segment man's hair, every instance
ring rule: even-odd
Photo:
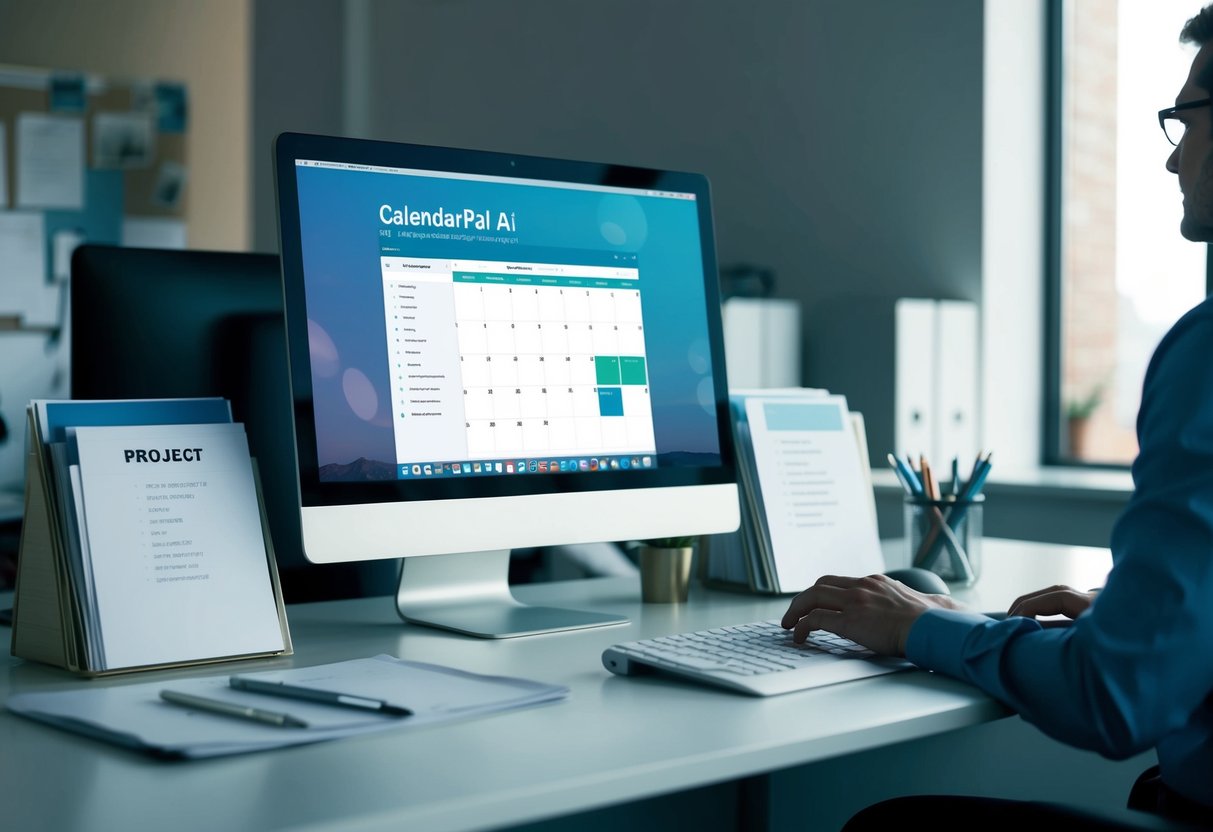
[[[1181,30],[1179,38],[1181,43],[1195,45],[1202,48],[1213,41],[1213,2],[1204,7],[1194,16],[1187,20]],[[1195,81],[1197,86],[1206,91],[1213,92],[1213,61],[1207,61]]]
[[[1195,16],[1186,21],[1181,31],[1179,38],[1181,43],[1203,46],[1213,40],[1213,3],[1201,9]]]

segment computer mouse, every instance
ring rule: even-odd
[[[894,579],[919,592],[931,594],[950,595],[950,590],[942,578],[936,573],[922,567],[907,567],[885,571],[886,576]]]

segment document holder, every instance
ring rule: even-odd
[[[768,595],[787,595],[802,591],[823,574],[865,574],[885,570],[880,545],[863,415],[847,408],[845,398],[822,389],[800,388],[730,390],[730,410],[736,446],[741,519],[738,532],[703,537],[700,542],[699,573],[701,583],[712,588]]]
[[[27,412],[28,447],[27,451],[23,522],[19,547],[13,611],[11,655],[64,669],[84,677],[100,677],[147,670],[190,666],[238,660],[292,655],[293,651],[255,460],[251,460],[269,577],[284,649],[265,652],[215,656],[107,669],[89,667],[85,633],[88,610],[81,609],[69,577],[67,559],[68,541],[64,539],[64,524],[52,477],[50,462],[31,407]],[[153,630],[157,623],[151,622],[148,627]]]

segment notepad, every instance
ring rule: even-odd
[[[13,713],[63,729],[163,757],[191,759],[236,754],[310,743],[379,731],[399,730],[559,701],[569,696],[568,687],[519,678],[477,674],[446,666],[401,660],[387,654],[310,667],[240,674],[245,677],[308,686],[382,700],[411,710],[414,715],[403,718],[309,702],[288,700],[232,689],[227,675],[130,685],[11,695],[5,706]],[[162,701],[158,695],[164,688],[244,706],[284,711],[308,723],[306,728],[283,728],[185,708]]]

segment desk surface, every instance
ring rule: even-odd
[[[290,606],[288,615],[296,652],[292,658],[213,667],[192,676],[315,664],[381,653],[490,673],[522,676],[569,686],[573,694],[563,703],[440,725],[213,760],[165,763],[0,712],[0,808],[7,828],[80,830],[249,829],[467,830],[522,823],[746,776],[994,720],[1006,714],[996,703],[963,684],[925,672],[913,671],[767,699],[755,699],[694,685],[651,678],[616,678],[603,669],[599,654],[612,643],[780,616],[788,600],[694,589],[688,605],[642,605],[636,578],[611,578],[520,586],[515,591],[522,600],[623,613],[632,619],[629,625],[489,642],[401,624],[388,597]],[[1085,588],[1101,584],[1111,559],[1107,550],[987,540],[983,576],[976,587],[955,594],[978,609],[1004,609],[1018,594],[1056,582]],[[131,683],[182,677],[180,672],[161,672],[90,682],[6,655],[0,657],[0,698],[24,690]]]

